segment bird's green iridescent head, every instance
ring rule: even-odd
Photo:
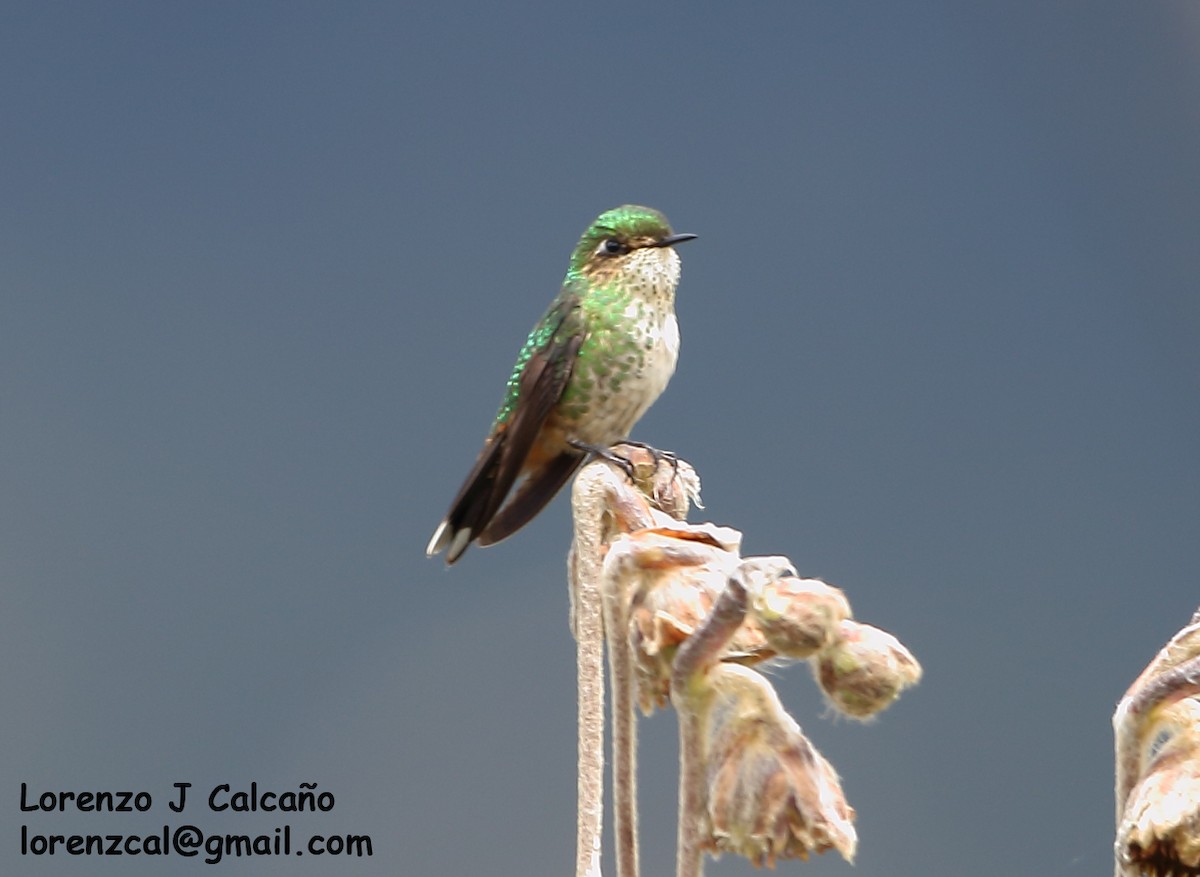
[[[624,205],[602,213],[582,235],[571,256],[568,278],[618,270],[627,257],[641,249],[667,247],[697,236],[689,234],[673,234],[666,217],[660,212],[651,208],[635,205]]]

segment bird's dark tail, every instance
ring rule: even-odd
[[[584,454],[573,451],[558,454],[536,469],[511,503],[493,520],[527,461],[568,382],[583,338],[581,333],[569,333],[562,338],[554,334],[552,344],[532,352],[520,374],[518,403],[507,420],[499,420],[449,510],[426,549],[430,557],[445,549],[447,564],[453,564],[474,539],[489,545],[513,533],[536,514],[552,498],[583,459]],[[559,300],[546,319],[557,316],[556,327],[572,309],[572,298]]]
[[[481,452],[474,466],[464,481],[447,514],[434,533],[426,549],[427,556],[433,556],[445,550],[447,564],[453,564],[490,522],[514,482],[519,467],[504,466],[506,433],[502,431],[490,437]]]
[[[586,458],[586,454],[575,452],[564,452],[555,457],[524,481],[513,498],[498,511],[478,537],[479,545],[486,546],[499,542],[516,532],[540,512],[553,498]]]
[[[454,500],[445,518],[437,528],[426,549],[427,555],[433,556],[445,550],[447,564],[454,564],[474,540],[486,546],[507,538],[529,522],[553,498],[586,458],[586,452],[568,451],[558,454],[529,475],[508,504],[503,504],[525,460],[510,460],[505,433],[501,431],[490,438]]]

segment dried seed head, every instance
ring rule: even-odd
[[[642,446],[620,443],[610,448],[613,453],[629,461],[632,469],[634,486],[659,510],[680,521],[686,518],[690,503],[703,508],[700,498],[700,483],[699,476],[691,465],[670,454],[655,452]]]
[[[1158,709],[1152,722],[1146,723],[1143,739],[1139,740],[1143,770],[1140,778],[1129,794],[1117,835],[1117,857],[1130,873],[1165,877],[1169,875],[1200,875],[1200,702],[1191,698]]]
[[[789,576],[770,580],[751,592],[751,610],[753,621],[762,632],[768,645],[781,655],[799,659],[807,658],[830,645],[835,639],[841,623],[850,616],[850,606],[841,590],[816,579],[803,579]]]
[[[701,568],[658,573],[649,589],[640,589],[631,608],[629,636],[637,675],[639,707],[648,715],[655,707],[664,708],[668,702],[672,665],[677,647],[695,631],[712,609],[714,598],[711,587],[714,577],[723,585],[726,577]]]
[[[914,656],[892,635],[875,627],[846,619],[839,626],[837,641],[816,658],[819,684],[836,709],[853,718],[866,718],[880,712],[894,701],[903,690],[920,680],[921,668]]]
[[[708,776],[706,846],[712,853],[733,852],[759,865],[773,866],[778,858],[805,858],[835,848],[848,862],[853,860],[858,839],[852,823],[855,811],[847,804],[834,768],[816,750],[785,711],[767,680],[752,669],[724,664],[710,671],[711,695],[705,709],[705,758]]]
[[[668,701],[673,661],[677,647],[697,630],[708,616],[740,560],[735,551],[724,548],[740,541],[740,533],[723,528],[697,526],[686,532],[662,529],[642,532],[630,537],[631,545],[636,543],[637,582],[627,589],[630,600],[628,611],[630,640],[637,674],[639,706],[647,714],[657,707],[664,707]],[[765,652],[765,642],[756,628],[744,624],[732,638],[729,648],[740,653]],[[703,556],[704,563],[683,563],[680,558],[696,560]]]

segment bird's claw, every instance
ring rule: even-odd
[[[632,460],[613,451],[607,447],[593,445],[573,439],[569,439],[567,444],[576,449],[585,452],[620,467],[631,483],[636,484],[636,470]]]
[[[679,474],[679,458],[674,452],[661,450],[649,444],[637,441],[626,439],[621,443],[629,446],[643,449],[650,454],[654,463],[656,470],[660,463],[665,462],[669,463],[672,468],[673,477]]]

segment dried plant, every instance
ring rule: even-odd
[[[1165,646],[1126,692],[1115,712],[1117,826],[1115,847],[1116,877],[1200,875],[1200,610]]]
[[[769,681],[752,667],[759,662],[807,659],[832,706],[858,719],[880,712],[921,675],[915,658],[890,634],[852,620],[850,605],[840,590],[819,580],[799,578],[787,557],[740,557],[741,534],[729,528],[683,522],[690,501],[698,502],[699,481],[689,464],[635,446],[616,446],[613,460],[597,459],[582,470],[573,487],[575,535],[569,563],[573,622],[580,662],[580,798],[577,875],[600,875],[603,697],[601,637],[607,649],[612,691],[614,814],[618,877],[637,877],[636,701],[646,713],[671,703],[679,714],[681,750],[678,876],[700,877],[704,853],[734,852],[762,865],[833,849],[852,861],[858,841],[837,774],[786,713]],[[628,458],[631,473],[618,463]]]

